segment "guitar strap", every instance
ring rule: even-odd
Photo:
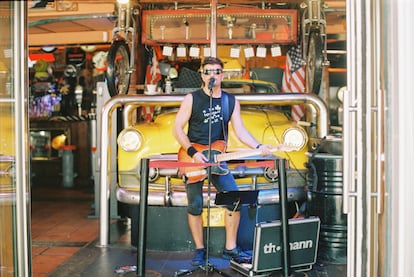
[[[222,124],[224,140],[227,141],[228,123],[230,118],[229,117],[229,102],[227,93],[222,92],[221,102],[222,112],[223,119]]]

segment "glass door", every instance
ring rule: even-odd
[[[386,30],[384,23],[384,7],[380,1],[372,0],[363,2],[347,0],[347,26],[348,34],[347,38],[348,90],[344,98],[344,196],[344,211],[347,215],[348,225],[347,276],[387,276],[385,272],[387,265],[389,227],[387,223],[391,219],[387,216],[390,211],[385,204],[390,184],[385,182],[385,171],[389,165],[385,161],[385,153],[389,151],[389,145],[385,144],[387,125],[385,114],[387,105],[385,98],[385,84],[384,75],[386,56],[383,45],[386,38]]]
[[[30,262],[31,258],[30,233],[30,226],[29,221],[30,215],[29,182],[28,125],[27,107],[28,91],[27,79],[26,26],[27,3],[23,1],[0,1],[0,8],[0,131],[0,265],[0,276],[31,276],[31,269]]]

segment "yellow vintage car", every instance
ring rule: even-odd
[[[115,198],[126,206],[127,217],[131,218],[131,244],[137,247],[138,229],[142,204],[147,208],[148,216],[147,229],[147,248],[171,251],[187,250],[193,248],[191,236],[186,225],[181,223],[186,221],[187,201],[184,182],[178,163],[179,146],[172,134],[172,128],[179,106],[187,91],[178,94],[176,90],[173,94],[149,95],[119,95],[112,97],[103,110],[103,118],[115,107],[122,107],[124,128],[119,132],[117,139],[117,167],[118,181],[115,191]],[[247,128],[260,143],[283,147],[274,152],[274,156],[266,158],[256,155],[233,158],[227,162],[231,173],[235,178],[240,190],[258,190],[257,205],[246,205],[242,206],[241,225],[238,235],[238,244],[245,249],[250,249],[255,223],[259,222],[279,219],[281,209],[278,170],[275,170],[274,160],[278,158],[286,159],[286,177],[288,208],[288,216],[306,213],[306,207],[308,192],[307,186],[309,154],[317,141],[327,135],[328,115],[326,106],[321,98],[312,94],[294,94],[278,93],[275,85],[255,80],[227,80],[224,89],[234,94],[241,104],[241,115]],[[206,211],[210,204],[211,212],[203,212],[203,222],[215,227],[216,235],[211,247],[218,254],[224,242],[224,208],[214,203],[216,192],[212,186],[210,191],[206,180],[204,194],[204,202]],[[291,120],[288,112],[293,104],[302,104],[307,106],[311,112],[317,115],[308,123],[313,125],[305,128]],[[243,151],[251,151],[237,139],[230,126],[226,152],[238,154]],[[134,122],[136,115],[147,107],[157,111],[151,121],[142,121]],[[142,193],[148,193],[145,203],[140,198]],[[139,190],[142,184],[148,189],[144,191]],[[111,145],[103,144],[102,151]],[[141,180],[141,170],[145,178]],[[107,207],[103,206],[102,210],[106,211]],[[210,213],[210,221],[206,218]],[[105,186],[101,191],[107,190]],[[105,174],[100,175],[105,179]]]

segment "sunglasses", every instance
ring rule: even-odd
[[[205,75],[211,75],[213,73],[215,75],[219,75],[224,71],[221,69],[216,68],[218,69],[205,69],[201,72]]]

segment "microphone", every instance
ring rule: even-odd
[[[208,86],[208,90],[209,88],[211,90],[214,86],[215,82],[215,78],[211,77],[213,78],[210,78]]]

